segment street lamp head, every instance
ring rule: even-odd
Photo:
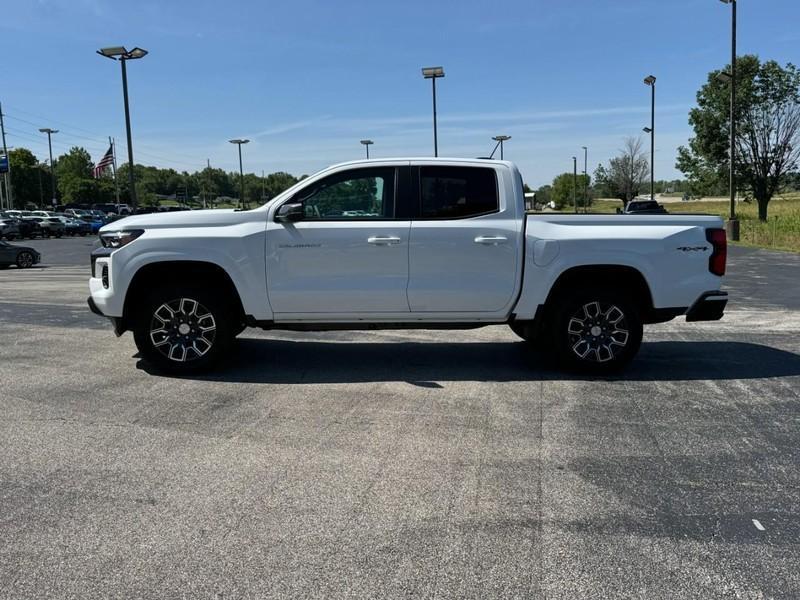
[[[501,142],[507,141],[511,139],[511,135],[498,135],[491,138],[495,141]]]
[[[142,58],[148,54],[148,51],[143,49],[139,47],[136,47],[130,51],[126,57],[126,59],[137,59]]]
[[[580,147],[584,150],[585,150],[589,149],[585,146]]]
[[[108,47],[97,50],[97,53],[108,58],[115,60],[129,60],[142,58],[148,54],[149,52],[139,47],[136,47],[129,51],[123,46],[116,46],[112,47]]]
[[[58,133],[59,130],[48,128],[40,128],[39,131],[43,133],[52,134]]]
[[[652,133],[652,129],[649,127],[644,127],[643,130],[645,133],[650,134]]]
[[[649,86],[653,86],[656,82],[656,77],[652,75],[648,75],[644,80],[644,83]]]
[[[364,140],[360,140],[360,143],[364,145],[369,145],[374,144],[373,140],[365,139]]]
[[[722,2],[726,4],[731,4],[735,3],[736,0],[719,0]]]
[[[117,46],[115,47],[111,47],[101,48],[97,53],[108,58],[116,60],[116,57],[122,56],[128,52],[123,46]]]
[[[445,76],[443,68],[444,67],[438,66],[436,67],[426,67],[421,69],[424,79],[440,78]]]
[[[730,72],[722,71],[717,74],[717,79],[722,82],[724,83],[728,83],[732,81],[733,78]]]
[[[238,144],[240,145],[249,143],[250,139],[232,139],[228,141],[233,144]]]

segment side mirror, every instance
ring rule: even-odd
[[[278,210],[275,216],[275,222],[293,222],[301,220],[305,217],[304,205],[301,203],[284,203]]]

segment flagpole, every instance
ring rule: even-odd
[[[115,187],[115,191],[117,210],[119,210],[120,199],[119,198],[119,189],[117,180],[116,163],[115,146],[113,138],[109,136],[109,141],[111,146],[112,152],[112,170],[114,183]]]

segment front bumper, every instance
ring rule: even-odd
[[[698,300],[690,307],[686,314],[686,322],[711,321],[721,320],[728,301],[728,293],[721,291],[710,291],[702,294]]]
[[[122,319],[118,317],[111,317],[104,314],[97,305],[91,295],[87,300],[89,308],[94,314],[107,318],[111,321],[115,335],[118,337],[122,335],[126,330]]]

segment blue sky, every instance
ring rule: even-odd
[[[691,134],[686,115],[709,70],[722,66],[729,58],[730,9],[717,0],[620,0],[406,1],[300,0],[277,2],[250,0],[206,1],[6,0],[3,4],[0,34],[4,58],[0,67],[0,97],[6,117],[8,145],[28,147],[45,159],[46,143],[38,127],[58,128],[53,151],[59,154],[71,145],[83,145],[98,159],[110,134],[118,139],[120,161],[126,161],[119,66],[93,53],[98,47],[122,44],[147,48],[151,54],[128,65],[136,162],[193,171],[211,165],[232,170],[238,166],[235,148],[226,140],[244,135],[253,141],[244,149],[246,171],[309,173],[332,163],[363,156],[362,137],[373,138],[372,156],[432,155],[430,84],[420,76],[420,66],[443,65],[447,76],[437,84],[440,156],[478,156],[490,153],[492,134],[510,134],[505,157],[518,162],[528,183],[538,186],[571,169],[571,157],[588,145],[590,170],[614,154],[626,136],[637,135],[649,120],[649,90],[641,81],[649,72],[658,76],[656,177],[675,178],[675,151]],[[796,0],[739,0],[739,51],[785,62],[800,62],[800,3]]]

